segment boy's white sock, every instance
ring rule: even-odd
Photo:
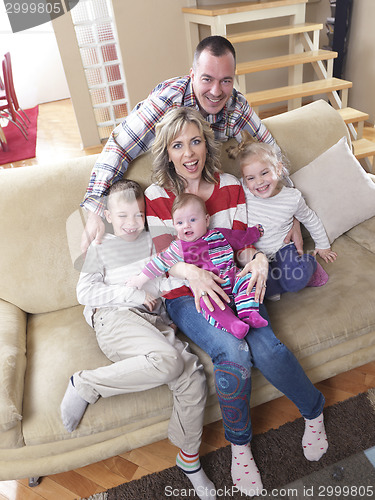
[[[214,484],[209,480],[201,466],[199,457],[199,453],[193,455],[185,453],[183,450],[180,450],[176,458],[176,464],[186,475],[193,485],[198,496],[202,500],[216,500],[216,490]]]
[[[244,445],[239,445],[231,444],[232,452],[232,463],[231,472],[233,483],[241,492],[249,496],[260,496],[263,486],[260,474],[253,457],[251,450],[250,444]]]
[[[88,405],[88,402],[81,397],[78,393],[74,385],[73,376],[69,380],[68,386],[60,406],[61,414],[62,419],[64,427],[70,432],[74,431],[78,425],[82,418],[85,412]]]
[[[324,425],[323,412],[316,418],[311,420],[305,419],[305,430],[302,441],[303,451],[305,456],[307,460],[312,461],[318,461],[326,452],[328,448],[328,443]]]

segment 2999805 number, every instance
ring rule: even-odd
[[[54,2],[56,3],[48,2],[38,2],[40,3],[32,2],[24,2],[20,3],[5,3],[5,6],[7,14],[46,14],[63,14],[64,12],[61,2]]]
[[[337,496],[344,497],[352,498],[356,498],[360,497],[369,498],[373,496],[374,492],[374,486],[353,486],[343,485],[344,486],[337,485],[334,486],[319,486],[318,491],[318,496],[326,498],[333,497],[337,498]]]

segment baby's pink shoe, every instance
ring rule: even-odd
[[[307,285],[307,287],[318,287],[322,286],[326,284],[329,278],[328,274],[326,272],[321,265],[317,262],[317,266],[316,271],[315,271]]]

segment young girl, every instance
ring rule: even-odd
[[[283,185],[283,180],[288,174],[286,167],[278,158],[277,152],[273,146],[263,143],[255,143],[248,134],[243,133],[241,143],[237,146],[228,149],[229,156],[239,160],[243,176],[242,181],[245,192],[249,227],[255,223],[260,223],[264,229],[264,236],[254,245],[258,250],[265,253],[270,262],[266,294],[266,298],[276,300],[280,298],[280,294],[287,292],[296,292],[308,286],[322,286],[327,282],[328,276],[323,269],[317,262],[314,256],[318,254],[325,262],[333,262],[338,255],[331,249],[329,241],[322,223],[316,214],[307,206],[300,191]],[[302,223],[309,231],[315,243],[315,255],[307,254],[300,255],[293,243],[285,244],[284,240],[293,223],[294,217]]]
[[[188,193],[182,193],[176,197],[173,203],[171,215],[178,239],[172,242],[168,249],[155,256],[145,267],[140,274],[127,281],[127,286],[135,286],[140,289],[149,281],[169,271],[172,266],[178,262],[186,262],[215,273],[223,280],[222,287],[229,296],[234,299],[238,318],[227,304],[222,311],[217,305],[212,312],[201,299],[202,314],[212,325],[228,331],[238,338],[243,339],[249,331],[249,326],[256,328],[267,326],[268,322],[259,313],[259,304],[254,298],[254,287],[249,295],[247,291],[250,274],[240,278],[238,274],[239,270],[235,264],[234,255],[258,240],[263,230],[259,227],[250,227],[246,231],[221,228],[208,230],[210,218],[203,200],[194,194]]]

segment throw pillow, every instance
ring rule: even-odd
[[[358,224],[375,215],[375,184],[364,170],[349,148],[346,137],[342,137],[337,143],[307,165],[293,174],[291,178],[296,188],[302,192],[308,205],[321,219],[331,243],[342,234]]]

